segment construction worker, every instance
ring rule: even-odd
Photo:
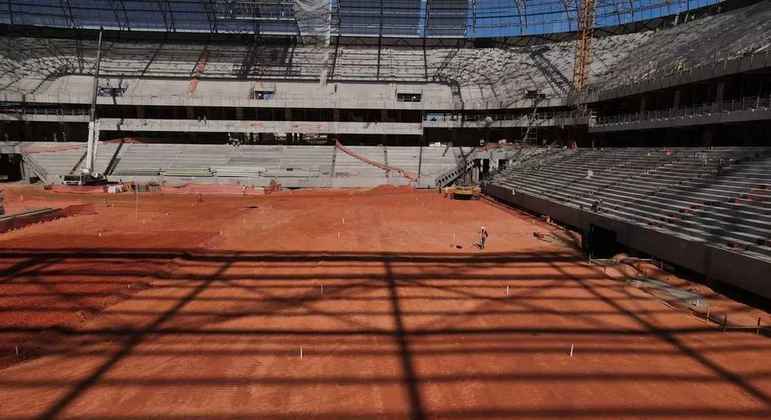
[[[485,247],[486,240],[489,235],[484,226],[482,226],[480,230],[480,239],[479,243],[480,249],[484,249]]]

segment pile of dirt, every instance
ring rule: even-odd
[[[83,215],[94,215],[98,214],[93,204],[79,204],[75,205],[71,205],[66,207],[61,210],[64,217],[76,216]]]
[[[174,194],[212,194],[235,195],[265,195],[265,190],[261,187],[255,187],[230,184],[185,184],[177,186],[164,186],[160,188],[163,193]]]
[[[52,185],[46,188],[49,191],[60,193],[88,194],[100,194],[105,192],[105,186],[100,185],[82,186],[60,185]]]
[[[380,185],[367,190],[365,192],[382,193],[406,193],[414,191],[414,187],[410,186],[404,186],[384,185]]]

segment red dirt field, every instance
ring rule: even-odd
[[[6,189],[6,201],[12,209],[90,204],[94,214],[79,214],[0,235],[0,363],[0,418],[83,418],[136,419],[152,417],[188,419],[261,418],[542,418],[547,417],[622,418],[738,418],[771,416],[771,340],[746,332],[727,332],[690,314],[676,310],[588,264],[571,247],[534,238],[533,233],[555,229],[529,216],[483,201],[450,201],[435,193],[382,187],[371,191],[321,191],[277,193],[267,196],[204,196],[172,194],[61,194],[26,188]],[[480,251],[473,246],[480,224],[491,232],[487,249]]]

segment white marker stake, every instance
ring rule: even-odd
[[[506,289],[506,296],[509,296],[509,287],[507,284]]]
[[[15,346],[15,350],[17,359],[20,359],[20,354],[19,347],[17,346]]]
[[[341,234],[342,233],[338,232],[338,240],[342,239],[341,238]]]
[[[320,287],[321,291],[321,295],[325,294],[324,293],[324,286],[322,283]]]
[[[575,344],[571,344],[570,355],[571,359],[573,357],[574,345]]]
[[[300,347],[300,358],[302,361],[303,357],[303,349],[304,348]]]
[[[345,224],[345,220],[343,216],[342,221],[343,226]]]

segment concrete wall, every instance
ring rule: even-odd
[[[346,134],[381,134],[404,135],[423,135],[421,123],[378,123],[356,122],[272,121],[218,120],[209,120],[205,121],[172,119],[99,119],[100,131],[125,131],[196,132],[266,133],[300,133],[307,134],[311,133]]]
[[[405,84],[382,82],[342,82],[323,84],[318,82],[286,81],[270,82],[275,91],[272,99],[266,100],[249,99],[250,93],[255,87],[255,81],[202,80],[193,94],[189,94],[190,80],[136,79],[122,79],[121,86],[129,86],[123,97],[98,97],[98,104],[170,106],[264,107],[271,108],[369,109],[436,110],[532,109],[531,100],[525,99],[502,101],[495,98],[470,98],[462,104],[454,101],[449,85],[438,83]],[[91,104],[91,78],[87,76],[65,76],[53,80],[45,91],[34,94],[24,94],[9,92],[0,93],[0,101],[38,103]],[[422,102],[398,102],[396,93],[407,85],[409,91],[421,90]],[[560,106],[566,105],[566,99],[553,98],[540,103],[539,107]],[[119,85],[119,80],[102,79],[102,84]]]

